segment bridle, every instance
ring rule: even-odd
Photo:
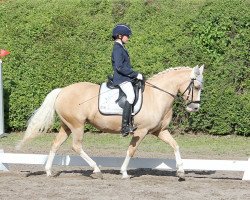
[[[186,100],[188,100],[190,96],[191,93],[191,99],[187,104],[187,106],[193,103],[196,104],[200,104],[201,101],[193,101],[193,97],[194,85],[194,81],[197,79],[193,78],[192,78],[188,86],[182,94],[183,96],[188,90],[188,94]]]
[[[201,101],[193,101],[194,87],[194,81],[197,79],[193,78],[191,79],[189,84],[185,90],[181,95],[182,97],[188,90],[188,95],[186,99],[187,101],[189,98],[191,93],[191,99],[187,104],[187,106],[193,103],[196,104],[200,104]],[[152,84],[147,81],[144,82],[146,83],[151,87],[159,90],[163,92],[168,94],[174,98],[176,98],[176,95],[173,94],[156,86],[157,85]]]

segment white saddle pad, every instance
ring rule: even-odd
[[[123,110],[115,101],[118,99],[119,95],[119,90],[118,88],[112,89],[108,88],[106,83],[102,83],[100,87],[99,100],[99,110],[102,114],[111,115],[122,115],[123,111]],[[135,106],[134,107],[134,111],[133,115],[137,114],[140,110],[142,103],[142,97],[141,88],[139,92],[139,97],[137,102]]]

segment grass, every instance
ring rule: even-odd
[[[230,136],[225,136],[195,135],[190,135],[174,135],[173,137],[175,138],[181,149],[182,155],[184,155],[184,158],[193,157],[200,158],[209,158],[213,159],[218,158],[246,159],[246,158],[250,157],[250,137]],[[85,149],[90,149],[94,150],[114,152],[119,151],[126,151],[127,148],[130,141],[131,137],[123,138],[118,134],[110,134],[102,133],[104,134],[94,133],[86,133],[84,136],[84,140],[83,144]],[[141,144],[138,149],[139,152],[145,152],[153,154],[166,154],[173,155],[173,151],[171,147],[155,137],[150,135],[147,135]],[[53,141],[55,137],[55,133],[50,133],[39,136],[26,145],[26,148],[33,149],[43,149],[49,150]],[[23,133],[11,133],[6,137],[0,138],[0,149],[14,149],[15,144],[23,137]],[[71,137],[64,143],[62,148],[71,149],[72,139]]]

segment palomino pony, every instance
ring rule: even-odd
[[[80,82],[66,87],[53,90],[47,96],[39,109],[33,114],[28,123],[28,126],[23,139],[17,146],[19,148],[28,140],[38,135],[47,131],[53,123],[55,111],[59,115],[61,122],[61,128],[55,139],[50,152],[48,158],[45,168],[47,176],[52,176],[51,172],[52,164],[55,154],[63,142],[72,134],[73,140],[72,149],[82,157],[93,169],[93,173],[101,175],[101,172],[95,161],[92,160],[83,150],[82,145],[84,130],[84,124],[87,122],[99,129],[105,132],[114,133],[119,133],[121,126],[121,116],[113,115],[102,115],[98,109],[98,103],[99,85],[87,82]],[[132,136],[130,144],[128,148],[126,157],[121,167],[122,178],[127,178],[131,177],[127,173],[127,168],[130,160],[140,143],[147,134],[153,134],[165,142],[170,144],[174,151],[176,160],[177,174],[180,179],[184,179],[184,174],[183,163],[180,154],[178,145],[167,129],[171,120],[173,103],[178,92],[181,93],[186,103],[186,111],[191,112],[199,111],[200,105],[200,97],[202,86],[204,65],[200,67],[197,66],[193,68],[187,67],[181,67],[168,69],[151,77],[146,83],[145,90],[143,94],[143,104],[139,113],[134,116],[134,123],[137,127]]]

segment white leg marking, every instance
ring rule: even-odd
[[[130,177],[127,173],[127,168],[129,164],[129,162],[131,158],[128,154],[128,151],[125,159],[122,165],[120,172],[122,173],[122,177],[123,179],[130,178]]]
[[[92,172],[97,173],[101,172],[95,161],[90,158],[82,149],[80,155],[94,170],[94,171]]]
[[[50,151],[47,161],[45,167],[45,169],[47,176],[51,176],[52,175],[51,170],[52,165],[55,155],[56,154],[52,151]]]
[[[177,172],[184,173],[183,164],[183,160],[182,162],[181,156],[179,151],[179,147],[177,147],[175,152],[174,152],[176,160],[176,162]]]

